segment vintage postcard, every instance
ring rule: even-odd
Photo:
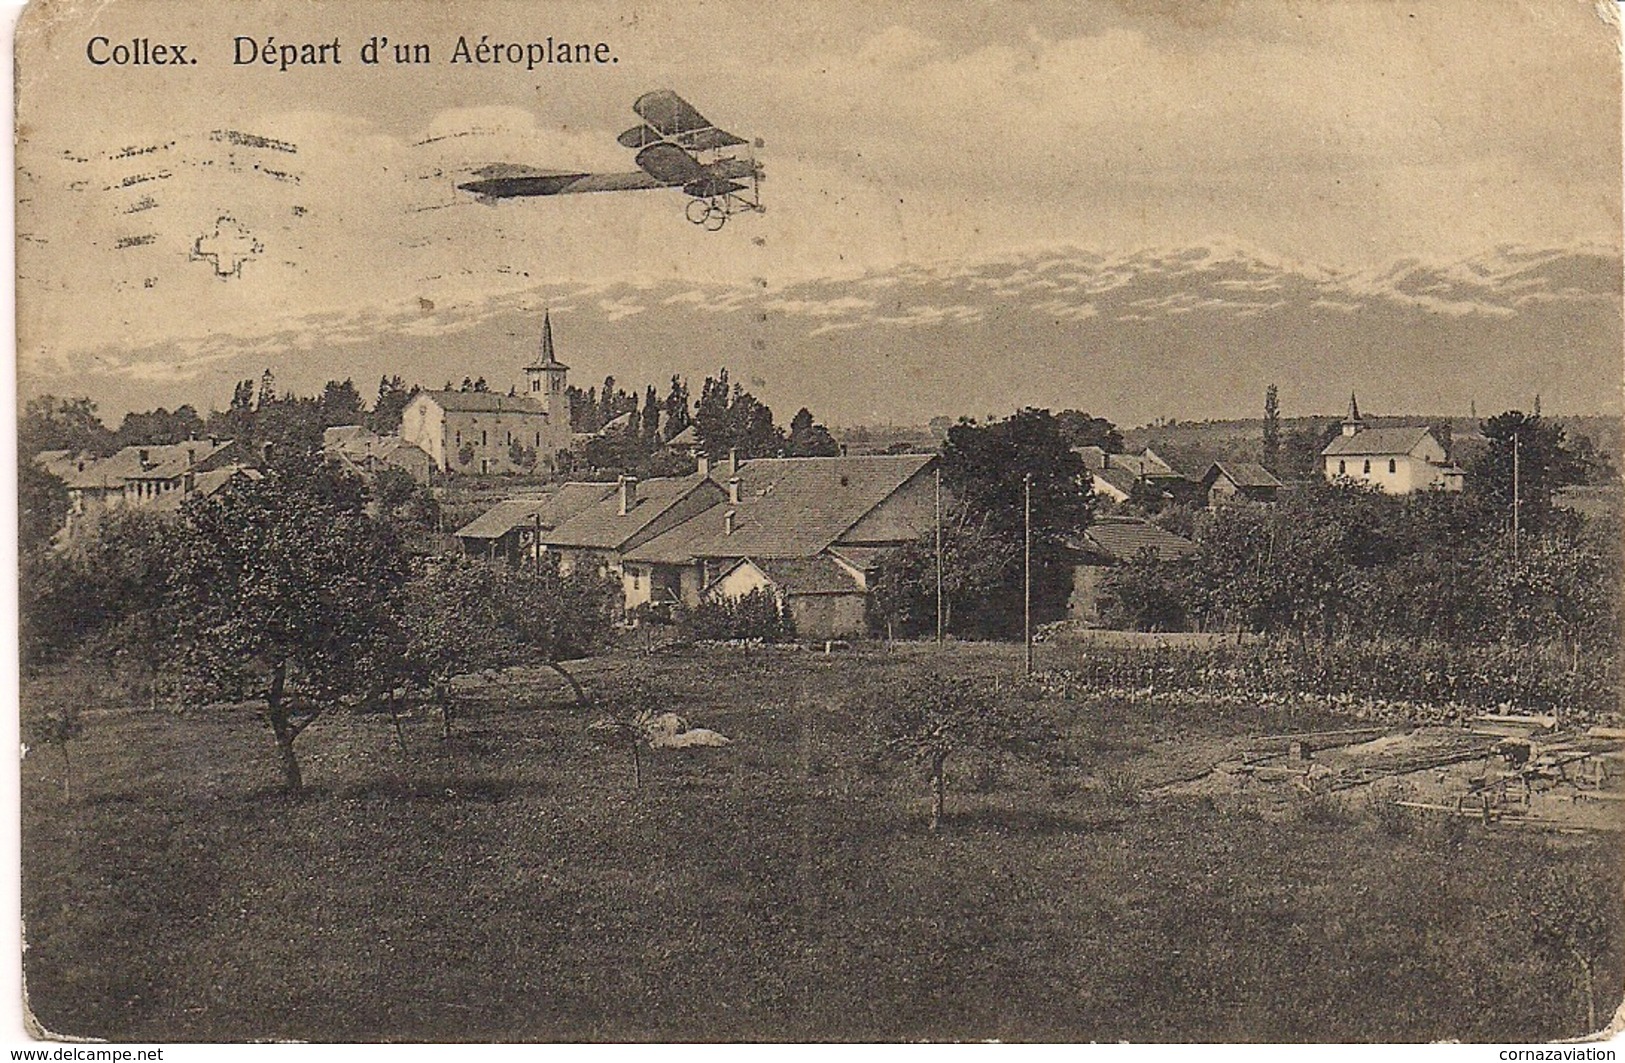
[[[1619,14],[1611,3],[814,0],[808,3],[34,1],[15,31],[22,995],[32,1037],[121,1042],[771,1041],[1544,1042],[1604,1037],[1625,992],[1625,720],[1621,713],[1621,73]]]

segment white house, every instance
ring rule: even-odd
[[[1387,493],[1399,495],[1432,489],[1459,491],[1464,487],[1464,471],[1450,462],[1444,447],[1426,426],[1369,428],[1360,416],[1355,397],[1351,394],[1348,416],[1343,420],[1341,434],[1331,440],[1322,451],[1325,475],[1329,481],[1351,481],[1372,485]]]

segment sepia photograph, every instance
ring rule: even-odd
[[[1620,9],[1609,1],[810,0],[806,3],[32,0],[14,31],[16,640],[20,1038],[141,1044],[878,1042],[1530,1044],[1606,1041],[1625,1021],[1625,718],[1620,657],[1625,586]]]

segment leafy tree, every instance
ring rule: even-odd
[[[30,738],[36,746],[53,746],[58,750],[63,762],[62,787],[64,800],[71,800],[72,764],[68,746],[81,736],[85,730],[79,705],[70,703],[54,706],[33,719],[33,725],[30,729]]]
[[[1279,468],[1281,444],[1281,421],[1277,386],[1272,383],[1266,388],[1262,429],[1261,464],[1273,473]]]
[[[48,472],[31,460],[24,460],[19,462],[18,477],[18,547],[20,553],[46,548],[54,535],[63,527],[69,512],[70,500],[65,481]]]
[[[650,451],[657,449],[661,441],[660,429],[661,407],[660,401],[653,385],[649,385],[645,393],[640,421],[641,432],[645,450]]]
[[[31,459],[43,450],[62,449],[74,454],[107,455],[117,449],[113,435],[98,417],[96,404],[87,398],[64,399],[51,395],[43,395],[26,401],[18,426],[18,460]]]
[[[206,424],[192,405],[182,405],[172,412],[161,407],[146,413],[132,411],[126,414],[114,438],[115,447],[172,444],[206,434]]]
[[[758,588],[738,597],[721,597],[703,600],[695,607],[684,611],[679,620],[682,629],[691,638],[707,640],[759,639],[766,642],[778,642],[795,639],[795,630],[792,616],[772,589]]]
[[[1337,423],[1331,420],[1311,419],[1294,426],[1283,435],[1277,469],[1273,470],[1277,476],[1289,480],[1306,480],[1324,479],[1324,470],[1321,452],[1340,429]]]
[[[361,395],[349,377],[341,382],[328,380],[319,399],[321,421],[324,427],[358,424],[362,422],[364,405]]]
[[[1072,568],[1067,551],[1067,543],[1093,520],[1095,503],[1091,477],[1080,456],[1071,449],[1050,411],[1028,408],[986,426],[963,421],[950,429],[942,458],[943,485],[987,531],[1020,554],[1024,544],[1026,481],[1030,475],[1034,610],[1041,616],[1062,614],[1071,589]],[[984,617],[1008,630],[1019,624],[1022,581],[1019,577],[1006,580],[1004,592],[985,603]]]
[[[404,469],[391,466],[379,470],[372,478],[370,488],[373,500],[380,517],[414,528],[427,530],[439,527],[440,505],[427,485],[420,482]]]
[[[273,734],[288,792],[298,796],[303,786],[294,741],[327,710],[369,698],[378,660],[397,627],[396,598],[407,577],[406,558],[390,529],[366,515],[360,482],[325,465],[285,461],[270,466],[259,481],[237,481],[211,498],[193,498],[183,508],[170,584],[177,618],[177,649],[183,677],[194,697],[261,702],[260,714]]]
[[[1161,560],[1148,551],[1108,571],[1101,586],[1103,620],[1110,626],[1145,631],[1180,631],[1187,626],[1187,604],[1192,598],[1187,584],[1191,576],[1190,565],[1182,562]]]
[[[415,383],[409,389],[400,375],[380,377],[378,393],[372,409],[367,418],[368,425],[374,432],[385,433],[398,432],[401,426],[404,409],[421,390]]]
[[[147,676],[151,703],[156,709],[159,678],[175,624],[168,594],[168,579],[176,546],[176,524],[172,518],[143,509],[118,509],[99,515],[73,542],[66,555],[79,582],[99,604],[96,629],[83,633],[100,635],[106,653],[136,663]]]
[[[496,568],[479,561],[454,557],[423,564],[406,585],[402,614],[405,631],[405,673],[410,682],[430,693],[440,713],[444,737],[449,737],[454,708],[454,681],[460,677],[498,670],[514,662],[518,641],[506,622],[500,577]]]
[[[945,811],[946,768],[951,757],[967,751],[997,752],[1024,758],[1037,758],[1051,751],[1061,739],[1056,728],[1039,714],[1034,703],[1012,693],[997,693],[984,680],[942,676],[929,676],[886,691],[880,705],[868,707],[879,726],[878,751],[883,758],[925,763],[931,791],[930,830],[939,830]]]
[[[1618,906],[1617,892],[1609,889],[1603,879],[1584,877],[1569,869],[1555,868],[1548,870],[1529,911],[1535,945],[1561,964],[1570,965],[1585,1008],[1585,1033],[1599,1031],[1596,982],[1598,969],[1606,960],[1619,936],[1617,921],[1612,917]]]
[[[671,379],[669,392],[664,401],[664,423],[663,438],[668,441],[690,426],[692,422],[689,391],[686,379],[674,374]]]
[[[824,425],[815,423],[809,410],[803,406],[791,420],[784,453],[789,457],[831,457],[840,455],[840,446]]]
[[[1501,514],[1505,526],[1510,527],[1514,502],[1514,470],[1515,464],[1519,526],[1522,531],[1538,535],[1551,517],[1553,496],[1561,487],[1581,482],[1586,474],[1582,463],[1566,445],[1565,432],[1557,423],[1543,419],[1538,413],[1527,414],[1513,409],[1484,422],[1482,433],[1489,443],[1468,468],[1467,488]]]
[[[1107,419],[1093,416],[1087,413],[1068,409],[1054,415],[1057,428],[1070,447],[1098,446],[1108,453],[1121,453],[1124,448],[1124,439],[1115,425]]]
[[[707,377],[695,409],[693,422],[702,448],[707,453],[720,456],[735,448],[743,458],[773,456],[785,448],[783,433],[775,425],[772,410],[735,382],[731,384],[725,366],[715,378]]]
[[[986,604],[1007,595],[1009,579],[1020,579],[1021,548],[990,531],[987,524],[951,498],[943,513],[942,570],[944,623],[949,633],[977,634],[988,620],[983,611]],[[934,528],[880,559],[871,584],[871,604],[889,637],[898,629],[912,634],[935,629],[937,577],[936,536]]]

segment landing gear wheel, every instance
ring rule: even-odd
[[[692,199],[685,209],[685,215],[688,221],[696,225],[706,225],[713,211],[711,204],[705,200]]]
[[[712,202],[708,207],[708,212],[703,221],[703,226],[707,231],[714,232],[720,230],[726,223],[729,214],[724,206],[716,202]]]

